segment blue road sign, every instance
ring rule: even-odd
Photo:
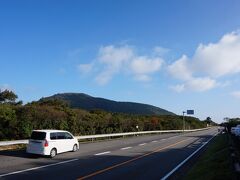
[[[194,114],[194,110],[187,110],[187,114],[189,115],[193,115]]]

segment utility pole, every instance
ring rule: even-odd
[[[185,121],[184,114],[187,112],[183,111],[183,133],[185,129]]]

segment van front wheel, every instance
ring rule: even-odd
[[[78,147],[76,143],[73,147],[73,152],[76,152],[78,149]]]
[[[50,157],[52,158],[56,156],[57,155],[57,151],[54,147],[50,152]]]

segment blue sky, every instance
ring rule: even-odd
[[[240,10],[239,12],[240,2],[236,0],[198,0],[194,1],[186,0],[181,1],[173,0],[159,1],[155,0],[129,1],[98,0],[72,1],[11,1],[0,1],[0,89],[13,89],[25,103],[58,93],[69,92],[82,92],[94,96],[120,101],[131,101],[151,104],[179,114],[184,110],[194,109],[196,118],[204,119],[208,116],[219,123],[226,117],[239,117],[240,93]]]

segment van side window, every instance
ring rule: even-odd
[[[57,138],[57,133],[50,133],[50,139],[52,140],[56,140]]]
[[[63,132],[58,132],[57,134],[58,138],[56,139],[65,139],[65,133]]]
[[[68,139],[73,139],[72,135],[68,134],[70,133],[65,133],[65,138]]]

